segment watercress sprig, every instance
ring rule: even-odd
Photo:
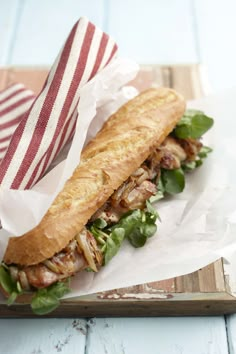
[[[67,281],[61,281],[57,282],[46,288],[40,289],[35,293],[32,299],[31,303],[31,307],[33,312],[38,315],[44,315],[51,312],[57,308],[59,306],[60,302],[60,298],[61,298],[70,291],[69,284],[69,279],[65,280]]]
[[[198,167],[202,165],[204,160],[212,150],[210,147],[206,146],[202,146],[202,147],[199,152],[197,157],[196,160],[188,162],[183,163],[182,166],[183,170],[186,171],[191,171]]]
[[[164,191],[169,194],[174,195],[172,194],[177,194],[183,191],[183,190],[185,186],[185,177],[182,168],[178,168],[179,169],[168,170],[166,169],[162,169],[161,172],[161,179],[164,187]]]
[[[17,297],[19,295],[23,293],[19,282],[16,282],[12,279],[10,274],[6,265],[2,263],[0,267],[0,285],[9,296],[7,301],[7,305],[9,305],[13,304]]]
[[[149,201],[147,201],[145,210],[136,209],[128,212],[122,216],[118,223],[112,226],[108,226],[104,219],[98,219],[90,226],[90,230],[93,234],[97,241],[104,256],[103,265],[106,265],[117,253],[120,248],[124,238],[127,238],[131,244],[135,247],[142,247],[146,243],[147,239],[155,234],[157,227],[155,223],[159,216],[156,210],[154,209]]]
[[[181,167],[173,170],[161,169],[161,175],[158,182],[157,187],[158,191],[156,195],[150,198],[150,202],[155,202],[163,198],[165,194],[176,194],[182,192],[185,186],[185,177],[184,172],[192,170],[198,167],[203,164],[203,159],[207,157],[212,150],[212,149],[206,146],[203,146],[194,161],[191,161],[182,163]],[[173,136],[180,139],[190,139],[188,138],[198,139],[211,128],[214,122],[213,119],[205,115],[202,111],[196,110],[186,110],[183,116],[176,126],[172,133]]]
[[[131,211],[127,213],[122,217],[118,223],[120,227],[124,228],[125,232],[125,236],[134,247],[143,247],[146,242],[148,238],[154,235],[157,229],[156,222],[157,218],[160,219],[158,214],[156,210],[154,209],[149,201],[146,201],[146,210],[141,210],[139,209]]]
[[[172,134],[176,137],[181,139],[185,139],[190,138],[197,139],[199,138],[211,128],[214,122],[213,119],[205,115],[202,111],[196,110],[186,110],[186,111],[181,119],[177,124]]]

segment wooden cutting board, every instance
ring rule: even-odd
[[[168,316],[191,315],[218,315],[236,312],[236,300],[229,286],[229,279],[225,272],[223,261],[219,259],[218,261],[190,274],[166,280],[84,296],[71,299],[63,300],[60,307],[46,317],[75,317],[82,316],[86,317],[101,316]],[[164,86],[173,87],[188,99],[201,97],[205,93],[201,83],[200,66],[196,65],[164,66],[147,65],[142,67],[136,79],[131,83],[140,90],[153,86]],[[36,93],[40,91],[48,72],[45,68],[9,68],[0,70],[0,90],[14,82],[21,82]],[[34,317],[28,304],[17,304],[7,307],[4,300],[0,298],[0,317]]]

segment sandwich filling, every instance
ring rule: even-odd
[[[136,171],[115,191],[101,208],[93,215],[80,233],[76,235],[68,245],[63,250],[41,263],[31,266],[7,265],[3,264],[0,268],[0,283],[7,292],[11,293],[10,288],[14,288],[12,301],[20,293],[39,289],[41,291],[52,286],[57,286],[60,297],[66,292],[62,284],[70,277],[80,271],[85,270],[97,272],[101,266],[106,265],[118,251],[124,238],[128,239],[134,247],[141,247],[146,243],[147,239],[155,234],[157,227],[155,222],[158,217],[156,210],[152,207],[151,203],[160,199],[166,194],[175,194],[181,192],[184,188],[184,172],[191,170],[201,165],[203,160],[212,149],[204,146],[200,140],[201,136],[213,125],[213,120],[198,111],[187,111],[174,130],[159,147],[154,150]],[[10,285],[6,283],[10,274]],[[55,288],[52,297],[55,297]]]
[[[31,290],[31,288],[44,288],[60,280],[67,278],[76,273],[89,267],[92,271],[97,271],[104,261],[103,248],[107,241],[102,238],[102,232],[97,231],[93,224],[96,220],[101,219],[105,222],[106,229],[119,223],[123,216],[128,212],[136,210],[145,210],[147,200],[159,192],[158,187],[163,170],[177,170],[183,165],[196,160],[203,144],[198,140],[190,139],[181,140],[168,136],[160,147],[156,149],[136,171],[116,190],[105,204],[93,215],[85,228],[69,243],[67,247],[57,254],[42,263],[31,266],[21,267],[13,265],[9,266],[10,275],[15,281],[20,283],[20,287],[24,290]]]

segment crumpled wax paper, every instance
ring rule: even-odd
[[[84,271],[72,278],[72,291],[67,297],[82,295],[170,278],[193,272],[222,257],[229,260],[236,254],[236,187],[235,183],[236,171],[236,141],[235,137],[236,97],[236,88],[226,92],[189,102],[188,107],[202,110],[208,115],[213,117],[215,121],[213,128],[204,136],[203,143],[214,149],[201,167],[186,176],[186,188],[181,194],[161,200],[155,205],[161,218],[156,235],[149,239],[145,246],[139,249],[135,249],[125,240],[119,253],[104,267],[96,274]],[[107,90],[108,99],[97,95],[100,91],[102,83],[98,83],[98,89],[85,91],[85,99],[80,101],[80,122],[77,127],[76,138],[73,142],[66,161],[61,163],[48,174],[32,191],[28,191],[18,197],[16,192],[0,190],[0,213],[4,228],[17,235],[24,232],[36,224],[50,204],[52,199],[78,162],[78,154],[86,137],[86,130],[90,124],[87,139],[91,138],[99,128],[104,120],[122,103],[136,94],[135,90],[131,88],[124,88],[118,92],[122,80],[118,83],[108,82],[113,86],[113,91]],[[9,234],[6,230],[2,230],[0,234],[0,245],[2,254]],[[90,125],[91,118],[95,113],[95,102],[99,105],[98,113]],[[123,75],[135,70],[132,64],[125,74],[118,65]],[[90,99],[93,103],[91,113]],[[37,211],[33,216],[32,210]],[[55,182],[58,176],[62,177]],[[27,216],[24,220],[21,215]]]

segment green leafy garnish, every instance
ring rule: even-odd
[[[130,234],[129,233],[128,239],[132,246],[136,248],[139,248],[144,246],[147,240],[148,236],[146,233],[146,229],[145,228],[141,226],[134,228]]]
[[[12,279],[10,274],[7,268],[3,263],[0,267],[0,284],[9,296],[7,301],[7,305],[10,305],[14,302],[18,295],[22,294],[22,290],[20,285],[19,282],[16,282]]]
[[[205,115],[202,111],[194,110],[186,110],[185,114],[183,116],[179,122],[177,123],[176,127],[173,132],[174,136],[178,138],[184,139],[189,138],[197,139],[199,138],[211,128],[213,124],[213,119]]]
[[[90,230],[94,236],[100,246],[101,251],[104,255],[103,261],[103,265],[106,265],[117,253],[121,245],[125,235],[124,229],[120,228],[119,227],[117,223],[113,228],[100,229],[95,225],[101,225],[97,221],[96,219],[92,226],[91,224]]]
[[[8,299],[7,300],[7,304],[8,306],[12,305],[15,301],[17,297],[17,296],[20,294],[15,291],[11,292],[11,293]]]
[[[38,315],[43,315],[48,313],[52,311],[59,306],[60,302],[59,299],[63,296],[70,291],[69,286],[69,279],[67,279],[67,282],[58,282],[46,288],[38,290],[32,298],[31,307],[34,313]],[[0,284],[2,287],[9,295],[7,302],[8,305],[12,305],[15,301],[18,295],[23,293],[20,283],[13,280],[5,265],[3,263],[0,267]]]
[[[135,209],[137,210],[132,210],[123,215],[118,223],[119,227],[122,227],[125,231],[125,237],[128,237],[132,232],[138,225],[142,220],[143,212],[139,209]],[[143,221],[145,221],[144,218]],[[145,218],[145,215],[144,216]]]
[[[145,210],[136,209],[128,212],[122,216],[118,223],[110,227],[99,221],[95,220],[95,222],[90,226],[90,230],[93,234],[99,245],[104,257],[103,265],[105,265],[116,255],[120,248],[124,238],[127,238],[131,244],[135,247],[142,247],[146,243],[147,239],[155,234],[157,227],[155,223],[157,218],[160,219],[158,214],[149,201],[147,201]]]
[[[65,282],[58,282],[54,284],[53,284],[47,288],[41,289],[38,290],[33,297],[31,304],[31,307],[34,313],[38,315],[44,315],[54,310],[58,307],[60,303],[59,299],[69,292],[70,291],[69,286],[69,279]]]
[[[49,294],[48,295],[47,289],[40,289],[34,296],[31,303],[31,307],[33,312],[38,315],[44,315],[49,313],[53,311],[58,307],[60,303],[58,298]]]
[[[16,286],[11,277],[9,272],[7,271],[3,265],[1,265],[0,268],[0,283],[3,289],[9,294],[10,294],[14,291]]]
[[[106,245],[106,249],[104,257],[104,265],[105,265],[116,255],[119,250],[124,238],[125,234],[125,230],[122,228],[116,227],[111,233],[109,238],[107,240]]]
[[[90,272],[95,272],[91,267],[87,267],[86,269],[85,267],[85,271]]]
[[[161,177],[165,192],[166,192],[169,194],[176,194],[182,192],[185,186],[185,179],[183,170],[180,168],[178,169],[170,170],[162,169],[161,173]]]
[[[202,146],[198,155],[200,158],[206,158],[211,151],[212,153],[212,148],[206,146]]]
[[[107,226],[107,222],[103,219],[101,218],[99,218],[95,220],[93,224],[96,228],[102,229],[106,227]]]
[[[157,216],[153,214],[148,211],[142,211],[138,209],[131,212],[123,217],[120,221],[121,225],[125,230],[125,235],[128,239],[132,246],[136,247],[143,247],[149,237],[153,236],[156,231],[157,227],[156,227],[155,223]]]
[[[150,216],[150,219],[155,219],[156,222],[156,219],[160,219],[159,215],[157,211],[153,206],[149,200],[147,200],[146,203],[146,210],[147,208],[146,216]]]
[[[150,203],[154,203],[158,201],[163,198],[164,198],[165,189],[161,178],[158,179],[157,188],[157,192],[153,197],[152,195],[149,199]]]
[[[119,226],[124,228],[125,232],[125,237],[127,237],[131,244],[135,247],[142,247],[146,243],[147,239],[155,234],[157,227],[155,223],[157,218],[159,218],[157,211],[152,207],[151,203],[147,201],[146,204],[148,209],[144,210],[137,209],[129,212],[122,217],[119,222]]]
[[[184,171],[190,171],[195,169],[196,167],[196,161],[189,161],[191,162],[187,162],[183,164],[182,163],[182,167]]]
[[[203,159],[207,157],[210,152],[212,152],[212,150],[211,148],[206,146],[202,146],[202,147],[199,152],[197,157],[196,160],[188,162],[182,164],[182,167],[184,171],[189,171],[193,170],[198,167],[202,165],[203,163]]]

